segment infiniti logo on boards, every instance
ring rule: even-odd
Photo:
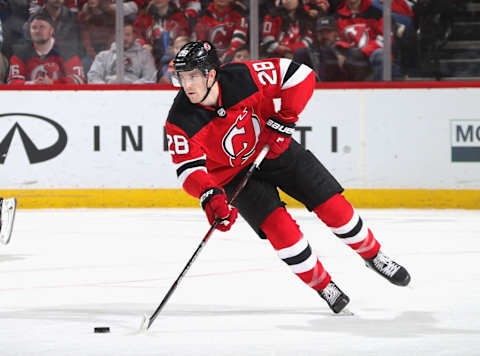
[[[28,157],[30,163],[32,164],[47,161],[59,155],[65,149],[67,142],[67,136],[66,132],[61,125],[50,119],[39,115],[23,113],[10,113],[6,114],[0,114],[0,125],[2,124],[3,118],[27,118],[44,121],[53,126],[58,134],[58,140],[48,147],[40,149],[37,147],[32,139],[18,122],[16,122],[7,133],[5,137],[0,138],[0,164],[4,164],[8,152],[13,138],[16,131],[18,131]]]

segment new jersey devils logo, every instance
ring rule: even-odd
[[[36,79],[42,75],[48,75],[50,78],[55,80],[59,78],[59,74],[60,70],[59,66],[55,63],[45,63],[37,66],[32,70],[31,74],[31,78],[32,80]]]
[[[243,165],[248,158],[255,152],[255,148],[261,128],[260,119],[255,115],[253,108],[250,116],[247,106],[237,118],[234,124],[230,128],[222,141],[223,150],[230,158],[230,163],[232,167]]]
[[[221,52],[227,49],[227,46],[231,44],[227,41],[226,35],[227,37],[227,31],[225,27],[227,25],[223,24],[220,24],[210,29],[210,32],[209,41],[215,45],[217,51]]]
[[[348,42],[352,45],[360,49],[365,47],[369,41],[369,36],[368,29],[366,24],[353,24],[353,25],[346,27],[344,31],[344,34]]]

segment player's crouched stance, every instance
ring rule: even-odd
[[[0,242],[4,244],[8,244],[10,240],[14,221],[17,203],[15,198],[4,199],[0,198]]]
[[[286,59],[273,58],[259,61],[231,63],[220,67],[216,51],[208,41],[187,43],[178,53],[174,61],[175,73],[182,87],[171,108],[166,124],[169,147],[179,180],[186,191],[199,199],[211,225],[217,218],[223,221],[216,227],[223,231],[228,231],[237,218],[237,210],[261,238],[267,238],[280,257],[302,281],[318,292],[336,314],[342,311],[350,300],[332,280],[280,199],[277,189],[279,188],[302,203],[329,227],[337,237],[361,256],[369,267],[394,284],[405,287],[411,279],[406,269],[381,252],[379,243],[352,206],[341,194],[344,190],[337,181],[312,153],[291,139],[296,121],[312,95],[315,84],[314,74],[309,68]],[[266,158],[233,203],[234,207],[228,205],[227,198],[231,197],[240,180],[265,144],[271,147]],[[281,109],[276,113],[273,106],[273,98],[281,98]]]

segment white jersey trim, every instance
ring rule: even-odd
[[[361,229],[359,232],[359,233],[352,237],[348,238],[340,238],[342,239],[340,240],[346,244],[352,244],[360,242],[364,240],[364,239],[368,237],[368,226],[367,228],[366,224],[363,224]]]
[[[278,255],[281,259],[285,259],[296,256],[306,249],[308,246],[308,242],[305,238],[301,238],[298,242],[291,246],[277,251]]]
[[[206,167],[195,167],[187,169],[184,171],[178,176],[178,179],[182,185],[182,187],[189,175],[196,171],[203,171],[206,173],[208,173]]]
[[[283,84],[281,89],[284,90],[295,86],[299,84],[306,79],[306,78],[312,71],[312,69],[305,65],[301,64],[300,66],[295,72],[287,81],[287,82]],[[282,83],[283,81],[283,76],[282,78]]]
[[[206,155],[205,155],[192,159],[183,161],[179,163],[174,163],[175,170],[176,170],[182,167],[182,166],[191,162],[194,162],[200,160],[206,160]]]
[[[349,222],[346,224],[342,226],[335,228],[331,228],[332,232],[336,234],[345,234],[353,230],[353,229],[357,224],[360,218],[357,212],[354,209],[353,215]]]
[[[312,270],[315,266],[317,262],[317,256],[316,256],[312,253],[308,259],[301,263],[294,265],[289,265],[293,273],[297,274],[306,272]]]

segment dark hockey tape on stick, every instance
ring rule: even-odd
[[[94,329],[94,333],[108,333],[110,332],[110,328],[108,327],[95,327]]]

